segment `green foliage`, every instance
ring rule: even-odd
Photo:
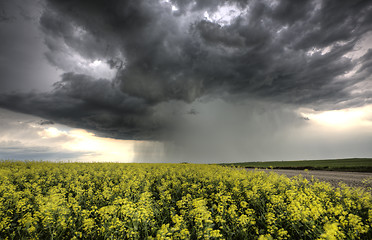
[[[316,181],[310,182],[300,177],[292,179],[272,173],[268,174],[261,171],[247,171],[211,165],[182,164],[141,164],[19,162],[2,161],[0,165],[0,239],[262,239],[372,239],[372,197],[370,193],[344,186],[336,189],[326,183]]]

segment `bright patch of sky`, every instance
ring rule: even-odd
[[[322,127],[326,127],[329,129],[336,129],[340,130],[360,127],[364,127],[364,129],[372,132],[372,105],[367,105],[367,106],[356,108],[352,108],[340,110],[324,111],[316,111],[309,109],[300,109],[300,113],[304,118],[308,118],[312,123]]]
[[[159,2],[165,6],[170,7],[170,8],[172,11],[173,12],[177,11],[179,10],[177,6],[173,4],[168,0],[162,0]]]
[[[115,162],[132,162],[135,154],[133,148],[136,141],[126,140],[121,140],[99,137],[87,130],[72,128],[59,124],[50,124],[40,125],[41,120],[39,118],[24,114],[15,113],[7,110],[0,109],[0,125],[1,129],[0,142],[0,159],[7,159],[10,157],[14,159],[26,160],[28,159],[23,157],[28,155],[31,159],[27,160],[51,160],[95,162],[102,162],[106,161]]]
[[[356,44],[353,50],[345,55],[345,57],[351,58],[352,60],[356,61],[365,54],[366,54],[369,49],[372,49],[372,32],[368,32],[368,33],[364,35],[362,39]],[[361,64],[357,64],[353,69],[345,74],[344,75],[345,78],[351,77],[356,73],[357,73],[361,66]]]
[[[115,77],[117,70],[116,68],[110,68],[109,64],[106,61],[98,59],[93,60],[85,58],[65,44],[64,46],[65,48],[58,56],[58,58],[54,61],[58,61],[58,65],[66,72],[74,72],[78,74],[83,74],[93,76],[97,79],[103,78],[106,79],[112,79]]]
[[[372,31],[366,33],[357,43],[354,48],[355,49],[344,56],[349,57],[354,60],[358,58],[359,58],[365,54],[366,54],[369,49],[372,49]]]
[[[208,21],[216,23],[222,26],[229,25],[238,17],[243,14],[247,14],[245,13],[249,10],[245,10],[243,11],[236,6],[234,5],[229,5],[225,4],[225,5],[219,7],[216,12],[211,12],[205,11],[203,17]]]

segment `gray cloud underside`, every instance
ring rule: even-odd
[[[0,95],[0,107],[36,115],[75,127],[81,127],[97,131],[104,135],[128,139],[162,139],[165,132],[173,128],[174,113],[178,111],[178,102],[192,103],[197,99],[208,97],[217,98],[226,98],[235,103],[250,98],[259,99],[297,106],[304,106],[316,109],[338,109],[372,103],[370,91],[352,92],[360,85],[371,80],[372,68],[371,60],[372,50],[368,51],[365,55],[355,59],[347,57],[366,33],[372,30],[372,1],[305,1],[297,2],[282,0],[275,7],[264,1],[180,1],[174,0],[169,3],[150,1],[47,0],[44,11],[39,21],[48,50],[45,55],[51,64],[62,69],[66,63],[62,56],[66,45],[87,59],[105,61],[118,70],[115,80],[108,80],[71,72],[63,74],[60,82],[56,84],[54,91],[46,93],[9,93]],[[243,12],[228,25],[209,21],[202,16],[206,10],[211,14],[225,4],[233,4]],[[162,105],[170,102],[172,110],[160,111]],[[360,70],[348,77],[344,75],[353,70],[358,65]],[[171,3],[177,7],[178,11],[172,11]],[[118,66],[123,62],[123,67]]]
[[[56,152],[53,148],[45,147],[29,147],[21,145],[10,147],[3,146],[5,143],[0,142],[0,159],[3,160],[46,160],[50,161],[61,160],[73,160],[84,155],[88,155],[92,153],[80,152],[70,152],[66,151]]]

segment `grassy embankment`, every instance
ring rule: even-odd
[[[292,169],[301,170],[305,169],[314,170],[342,171],[368,172],[372,172],[372,158],[352,158],[348,159],[339,159],[317,160],[313,160],[291,161],[281,161],[259,162],[249,162],[235,163],[221,164],[223,165],[232,166],[236,166],[250,168],[263,168],[286,169]]]

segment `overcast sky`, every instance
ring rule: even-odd
[[[327,0],[299,1],[279,0],[275,1],[209,0],[184,1],[178,0],[32,0],[0,1],[0,159],[70,160],[75,161],[169,162],[225,162],[366,157],[372,157],[372,1],[329,1]]]

